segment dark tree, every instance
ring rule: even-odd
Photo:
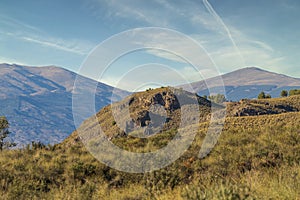
[[[265,93],[263,91],[258,95],[258,99],[265,99],[266,97]]]
[[[16,144],[11,142],[4,141],[10,133],[8,129],[9,128],[9,124],[6,118],[2,116],[1,118],[0,116],[0,150],[1,152],[4,148],[9,147],[16,146]]]
[[[281,93],[281,97],[287,97],[288,95],[288,91],[286,90],[282,90]]]

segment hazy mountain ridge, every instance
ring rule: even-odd
[[[237,101],[244,98],[256,98],[258,94],[262,91],[271,94],[272,97],[279,97],[281,90],[288,90],[296,88],[300,88],[300,79],[291,77],[285,75],[267,71],[259,68],[253,67],[249,67],[240,69],[220,76],[223,80],[227,98],[229,100]],[[209,79],[197,82],[191,83],[191,85],[195,92],[201,95],[209,95],[209,92],[206,85],[207,82],[211,86],[213,91],[223,91],[220,89],[224,86],[218,84],[217,78],[215,77]],[[182,85],[183,88],[189,88],[185,85]]]
[[[75,73],[62,68],[53,66],[43,67],[29,67],[17,65],[0,64],[0,103],[1,101],[0,115],[5,115],[8,119],[11,125],[12,138],[20,145],[33,141],[40,141],[46,143],[57,143],[61,141],[71,133],[75,128],[73,120],[72,107],[72,93],[74,82],[77,77],[81,83],[81,90],[91,92],[91,85],[97,85],[97,90],[95,94],[96,102],[95,108],[98,110],[104,106],[111,103],[110,97],[114,88],[105,84],[80,76]],[[117,90],[121,94],[127,95],[126,91]]]

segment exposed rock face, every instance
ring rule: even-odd
[[[186,121],[190,122],[197,119],[196,124],[202,121],[206,121],[211,111],[211,102],[192,93],[172,88],[160,88],[158,89],[151,90],[144,92],[135,93],[119,102],[117,102],[103,108],[97,115],[98,121],[102,130],[109,138],[120,137],[127,135],[131,135],[140,137],[144,137],[167,130],[175,129],[183,125],[182,121]],[[87,120],[82,127],[92,127],[97,125],[92,123],[92,120]]]
[[[300,110],[297,102],[300,100],[300,98],[295,96],[295,97],[286,98],[285,100],[279,100],[275,101],[271,100],[249,100],[245,99],[241,100],[238,102],[231,103],[227,103],[227,116],[251,116],[264,115],[279,114],[289,112],[296,112]]]
[[[153,95],[147,96],[142,96],[137,98],[133,97],[130,101],[130,115],[135,125],[140,126],[142,127],[147,126],[151,123],[155,126],[157,122],[155,124],[155,121],[160,121],[159,119],[164,120],[162,119],[169,118],[170,118],[171,115],[175,110],[180,109],[180,105],[176,96],[173,92],[169,91],[160,91]],[[165,112],[165,113],[160,109],[159,111],[158,107],[164,108]],[[150,115],[151,112],[154,120],[151,121]],[[139,108],[144,108],[140,110]],[[165,117],[162,116],[165,115]]]

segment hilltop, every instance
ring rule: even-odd
[[[79,128],[80,132],[84,133],[86,138],[93,138],[96,136],[86,136],[95,133],[99,127],[97,126],[98,122],[102,130],[110,139],[121,137],[146,137],[156,133],[161,133],[170,130],[176,130],[180,125],[181,121],[193,120],[192,117],[198,117],[197,123],[206,122],[210,117],[211,107],[222,108],[223,106],[212,103],[206,99],[195,94],[174,88],[166,87],[148,90],[147,91],[134,93],[122,100],[111,105],[108,105],[101,109],[97,114],[84,121]],[[184,116],[181,112],[182,107],[186,107],[188,113]],[[192,107],[186,106],[184,105],[192,105]],[[75,137],[71,135],[70,138],[76,138]],[[77,134],[77,130],[73,134]]]

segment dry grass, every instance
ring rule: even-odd
[[[208,156],[203,159],[198,159],[198,154],[207,130],[208,125],[207,121],[198,125],[199,130],[191,147],[175,162],[163,169],[154,172],[143,174],[128,174],[110,168],[102,164],[90,155],[80,141],[75,131],[64,143],[54,146],[28,147],[24,149],[4,151],[0,153],[0,193],[2,199],[119,199],[130,200],[153,199],[283,199],[300,199],[300,112],[295,112],[279,114],[241,117],[227,117],[223,131],[216,146]],[[112,138],[112,142],[127,150],[136,152],[149,151],[163,147],[170,141],[176,132],[176,129],[170,129],[152,137],[143,142],[139,138],[123,137]],[[104,123],[103,128],[112,132],[114,131],[110,111],[107,107],[101,111]],[[296,107],[298,97],[283,99],[272,99],[266,101],[276,103],[288,100]],[[93,125],[86,121],[86,126]]]

